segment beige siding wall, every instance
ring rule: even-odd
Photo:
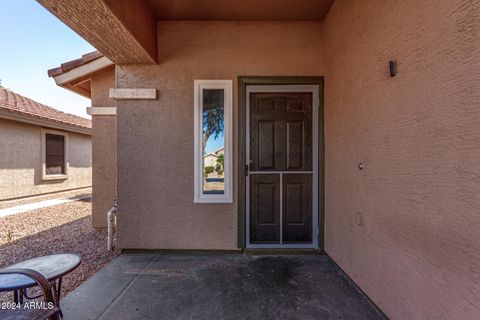
[[[41,127],[8,120],[0,119],[0,200],[21,197],[91,186],[91,169],[92,165],[91,160],[91,140],[90,136],[72,133],[69,133],[69,160],[68,179],[64,180],[42,181],[42,145],[42,136]]]
[[[392,319],[480,319],[480,129],[480,0],[439,1],[386,1],[382,0],[364,1],[336,0],[324,23],[326,82],[326,251]],[[391,79],[387,70],[390,58],[398,61],[398,75]],[[362,172],[356,169],[360,161],[366,166]],[[361,214],[364,224],[359,223]]]
[[[95,228],[106,228],[107,224],[106,212],[113,206],[116,196],[116,116],[110,115],[92,115],[92,122],[93,181],[92,223]],[[114,67],[98,74],[94,74],[91,81],[92,95],[91,99],[92,107],[116,107],[116,101],[109,98],[108,93],[109,89],[115,87],[115,74]]]
[[[194,162],[193,99],[194,79],[232,79],[236,90],[236,80],[239,75],[323,75],[321,36],[321,23],[233,23],[221,22],[203,23],[183,22],[168,22],[158,24],[159,66],[118,66],[116,76],[117,86],[121,88],[155,88],[159,90],[159,99],[152,101],[118,101],[118,206],[119,247],[125,248],[237,249],[237,223],[236,204],[194,204]],[[234,122],[236,122],[236,92],[234,98]]]

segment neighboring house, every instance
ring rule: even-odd
[[[211,166],[215,167],[217,163],[217,158],[218,160],[219,155],[224,154],[224,147],[221,147],[215,151],[208,154],[204,156],[204,166]]]
[[[220,148],[213,152],[218,158],[219,155],[223,155],[224,153],[225,148],[223,147]]]
[[[209,166],[213,166],[214,167],[216,165],[218,156],[213,153],[210,153],[204,156],[204,165],[205,167]]]
[[[57,192],[91,187],[91,172],[92,168],[91,153],[91,124],[90,120],[62,112],[24,97],[0,86],[0,200],[12,199]]]
[[[333,0],[263,1],[182,1],[182,6],[171,0],[112,1],[108,0],[39,0],[39,2],[104,54],[93,60],[115,63],[109,74],[96,73],[96,68],[75,68],[91,85],[92,109],[110,108],[111,126],[96,137],[95,114],[93,121],[94,140],[106,139],[111,152],[116,144],[116,155],[104,159],[107,167],[116,161],[117,245],[123,249],[187,249],[204,250],[295,249],[317,249],[328,254],[388,316],[397,319],[477,318],[480,302],[480,236],[480,142],[479,126],[480,112],[480,0],[437,1]],[[203,137],[206,122],[208,134],[224,133],[224,189],[209,193],[203,189]]]

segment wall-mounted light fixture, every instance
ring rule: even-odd
[[[397,64],[396,60],[390,60],[389,63],[390,76],[392,77],[396,76],[397,72]]]

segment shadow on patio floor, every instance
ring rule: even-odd
[[[357,290],[331,261],[329,257],[324,255],[288,255],[254,256],[239,254],[191,254],[130,253],[123,254],[108,266],[66,297],[61,304],[67,319],[161,319],[384,319],[375,307]]]

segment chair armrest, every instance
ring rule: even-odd
[[[34,270],[22,268],[14,268],[10,269],[0,269],[0,275],[5,274],[18,274],[26,276],[34,280],[41,288],[46,302],[52,302],[56,307],[58,304],[55,297],[52,292],[52,288],[50,283],[43,275],[38,272]]]

